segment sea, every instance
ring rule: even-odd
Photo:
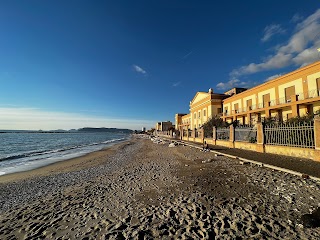
[[[8,133],[0,133],[0,175],[3,175],[17,172],[26,171],[38,168],[57,162],[81,156],[91,152],[97,151],[101,149],[129,139],[131,135],[126,133],[96,132],[83,132],[49,133],[30,133],[24,132],[20,133],[12,132]]]

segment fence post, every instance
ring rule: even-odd
[[[213,128],[213,141],[214,145],[216,145],[217,135],[217,130],[215,126]]]
[[[230,148],[234,148],[234,143],[235,129],[232,123],[230,126],[229,142],[229,146]]]
[[[299,110],[298,106],[295,102],[297,101],[298,95],[292,95],[291,98],[291,103],[293,103],[291,106],[292,113],[292,117],[296,117],[299,116]]]
[[[316,154],[315,152],[314,160],[320,161],[320,116],[318,115],[319,116],[315,116],[314,121],[314,136],[315,144],[315,148]]]
[[[265,152],[264,143],[264,131],[263,127],[262,122],[257,122],[257,144],[256,148],[257,152]]]
[[[192,131],[192,137],[191,135],[192,138],[193,143],[195,140],[196,133],[196,129],[195,127]]]
[[[200,130],[202,139],[202,143],[204,143],[204,137],[205,139],[204,133],[204,129],[202,127]]]

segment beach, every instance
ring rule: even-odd
[[[0,176],[0,239],[320,239],[320,227],[309,227],[302,222],[301,217],[315,211],[320,205],[320,182],[249,164],[240,164],[238,160],[222,156],[217,156],[213,153],[181,145],[169,148],[169,142],[162,144],[154,144],[149,138],[136,136],[130,140],[78,158],[57,163],[31,171]]]

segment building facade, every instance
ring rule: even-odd
[[[320,110],[320,61],[314,63],[298,69],[285,75],[279,77],[247,90],[231,96],[223,100],[223,120],[228,122],[237,121],[242,124],[253,124],[264,118],[277,117],[284,121],[292,117],[301,116],[310,113],[314,113]]]
[[[182,115],[176,114],[176,119],[175,117],[176,122],[175,124],[179,130],[197,129],[210,119],[212,116],[221,114],[223,109],[222,104],[223,99],[224,99],[228,96],[224,94],[213,93],[212,88],[207,92],[197,92],[196,94],[190,103],[189,108],[190,106],[190,113]]]
[[[157,122],[155,128],[156,131],[168,131],[173,128],[174,128],[174,126],[171,121],[165,121],[163,122]]]

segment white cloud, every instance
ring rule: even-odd
[[[154,121],[143,120],[133,119],[115,119],[104,117],[99,117],[80,114],[72,113],[59,112],[45,111],[40,109],[30,108],[6,107],[0,107],[0,129],[7,129],[30,130],[37,130],[41,129],[43,130],[66,129],[74,129],[85,127],[95,127],[126,128],[135,130],[136,129],[141,129],[141,127],[151,128],[154,124]]]
[[[299,14],[297,13],[292,17],[291,22],[295,23],[300,21],[304,18]]]
[[[265,42],[271,39],[274,35],[279,34],[284,34],[286,31],[282,28],[280,24],[273,24],[266,26],[264,30],[264,35],[261,40],[263,42]]]
[[[317,60],[319,60],[319,55],[318,51],[315,51],[313,47],[304,50],[298,54],[292,59],[293,61],[296,65],[300,65],[302,67],[311,63]]]
[[[259,72],[268,70],[277,69],[285,67],[289,65],[292,59],[292,55],[290,54],[285,54],[281,52],[279,52],[273,56],[269,56],[264,62],[256,64],[257,63],[250,63],[249,65],[240,67],[240,68],[234,70],[229,74],[232,76],[238,76],[256,73]]]
[[[133,65],[133,67],[136,72],[144,74],[144,75],[148,73],[143,69],[137,65]]]
[[[181,83],[181,81],[178,82],[174,83],[173,82],[172,86],[175,87],[179,86]]]
[[[220,90],[228,90],[233,88],[234,87],[240,87],[247,88],[251,87],[253,83],[249,82],[241,81],[238,79],[232,79],[227,82],[221,82],[216,85],[217,89]]]
[[[251,74],[263,71],[275,69],[279,69],[290,65],[303,66],[314,61],[318,60],[317,53],[317,49],[320,45],[320,8],[316,12],[311,15],[301,22],[296,24],[296,28],[294,32],[290,38],[287,43],[281,45],[276,47],[274,54],[264,59],[259,63],[251,63],[233,70],[230,74],[231,78],[240,77],[238,76],[244,75]]]
[[[273,75],[269,77],[264,81],[266,82],[272,80],[281,76],[283,75],[281,74],[276,74],[274,75]]]

